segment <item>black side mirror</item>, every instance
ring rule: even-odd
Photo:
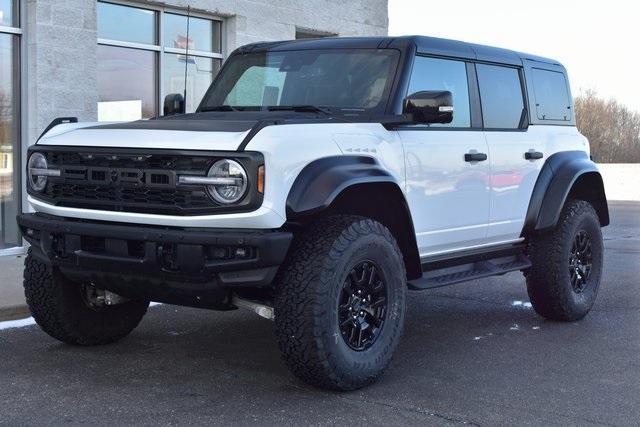
[[[165,98],[164,102],[163,111],[164,115],[166,116],[185,113],[185,105],[183,95],[177,93],[173,94],[168,94]]]
[[[422,123],[426,124],[433,123],[450,123],[453,119],[453,104],[452,93],[449,91],[420,91],[410,95],[404,100],[403,113],[411,116],[414,123]]]

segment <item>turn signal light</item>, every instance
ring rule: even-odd
[[[265,170],[264,165],[260,165],[258,169],[257,184],[257,191],[262,194],[264,194],[265,174]]]

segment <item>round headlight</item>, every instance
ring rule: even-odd
[[[244,195],[248,186],[247,175],[243,167],[237,161],[226,159],[222,159],[213,164],[208,173],[208,177],[215,178],[221,178],[230,180],[228,184],[222,184],[208,185],[207,189],[212,198],[221,204],[230,204],[239,201]]]
[[[31,188],[35,191],[40,192],[44,190],[47,184],[47,176],[40,175],[34,174],[34,170],[46,170],[48,166],[46,158],[42,153],[36,152],[31,155],[28,161],[28,181]]]

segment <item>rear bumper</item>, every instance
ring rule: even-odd
[[[292,233],[274,230],[174,228],[75,220],[37,213],[19,215],[17,219],[23,236],[33,247],[33,255],[58,268],[64,274],[73,279],[90,281],[125,296],[192,306],[218,308],[233,287],[262,287],[270,285],[280,265],[286,257],[292,238]]]

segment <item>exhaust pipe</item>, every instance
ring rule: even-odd
[[[240,298],[235,295],[233,295],[231,302],[234,305],[239,308],[247,309],[254,312],[260,316],[269,320],[273,321],[275,317],[274,312],[274,308],[254,301]]]

